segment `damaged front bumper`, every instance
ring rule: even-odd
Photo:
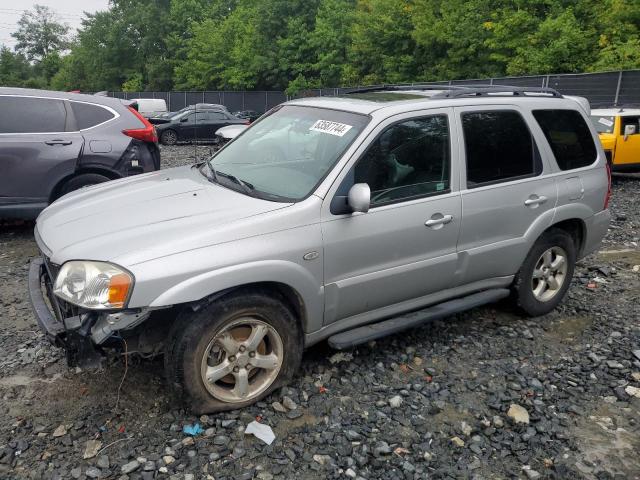
[[[68,304],[57,298],[53,293],[53,275],[51,271],[52,266],[42,257],[31,261],[28,280],[30,301],[37,320],[40,327],[53,344],[65,349],[69,366],[93,367],[99,366],[105,356],[103,348],[117,338],[117,331],[133,328],[148,318],[151,312],[143,310],[120,311],[115,313],[91,311]]]

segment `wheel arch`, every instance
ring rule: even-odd
[[[558,222],[551,225],[545,232],[554,229],[558,229],[563,230],[569,234],[573,240],[576,250],[577,257],[580,257],[585,245],[586,235],[586,225],[583,219],[576,218],[570,218]]]
[[[152,297],[147,295],[151,292],[141,284],[137,294],[135,288],[131,301],[133,308],[140,306],[159,307],[173,305],[187,305],[193,308],[199,308],[203,305],[216,300],[230,293],[252,289],[266,291],[286,301],[301,323],[303,332],[315,331],[322,326],[324,306],[322,286],[311,272],[301,266],[287,260],[263,260],[206,271],[199,275],[185,274],[182,281],[175,283],[159,294],[154,292]]]
[[[49,199],[49,204],[58,198],[63,187],[69,180],[83,174],[98,174],[107,177],[111,180],[122,178],[122,175],[115,171],[110,169],[97,166],[92,166],[88,167],[83,167],[64,177],[56,184],[51,193]]]
[[[230,295],[240,295],[244,293],[254,292],[258,292],[275,297],[291,309],[303,330],[307,322],[307,309],[302,295],[293,287],[285,283],[276,281],[258,281],[230,287],[207,296],[199,301],[189,303],[188,305],[192,310],[196,311],[204,306]]]

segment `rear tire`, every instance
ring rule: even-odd
[[[194,413],[199,414],[238,409],[254,403],[289,382],[298,368],[302,357],[303,345],[302,332],[294,315],[288,307],[273,297],[257,291],[245,292],[223,297],[195,312],[186,311],[181,314],[174,324],[165,353],[165,370],[168,382],[178,398],[183,398]]]
[[[83,188],[102,183],[109,181],[112,179],[101,174],[91,173],[84,173],[73,177],[64,183],[57,198],[73,191]]]
[[[173,130],[166,130],[162,132],[160,137],[160,141],[163,145],[167,145],[171,146],[176,144],[178,139],[177,133]]]
[[[544,233],[536,242],[531,249],[519,271],[514,282],[514,295],[516,303],[520,310],[529,316],[540,316],[548,313],[557,307],[564,297],[570,285],[574,273],[576,258],[576,249],[573,239],[566,231],[554,228]]]

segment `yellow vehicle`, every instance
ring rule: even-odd
[[[610,163],[612,171],[623,172],[640,172],[640,108],[633,109],[621,108],[612,108],[610,109],[595,109],[591,111],[591,119],[597,130],[605,153]]]

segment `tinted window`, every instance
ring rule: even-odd
[[[209,120],[217,121],[218,120],[225,120],[228,118],[224,114],[216,112],[209,112]]]
[[[640,122],[639,123],[640,117],[622,116],[621,119],[621,130],[620,135],[624,135],[625,128],[628,124],[629,125],[635,126],[635,134],[640,134],[640,128],[639,130]]]
[[[111,112],[106,109],[99,106],[85,103],[74,102],[70,102],[73,113],[75,117],[78,129],[86,129],[105,122],[113,118],[114,116]]]
[[[449,179],[450,145],[447,117],[443,115],[414,119],[393,125],[386,130],[376,139],[356,165],[354,172],[354,183],[367,183],[371,190],[371,202],[372,206],[443,192],[449,190]]]
[[[592,135],[580,112],[572,110],[535,110],[533,114],[543,131],[551,147],[560,170],[568,170],[588,166],[596,160],[597,152]]]
[[[64,132],[66,123],[66,112],[63,101],[59,100],[41,98],[27,97],[0,96],[0,133],[29,133]]]
[[[462,114],[462,119],[466,152],[467,174],[467,187],[471,188],[484,184],[506,181],[539,174],[542,170],[541,160],[532,136],[523,118],[518,112],[502,110],[500,111],[489,111],[471,112]]]

